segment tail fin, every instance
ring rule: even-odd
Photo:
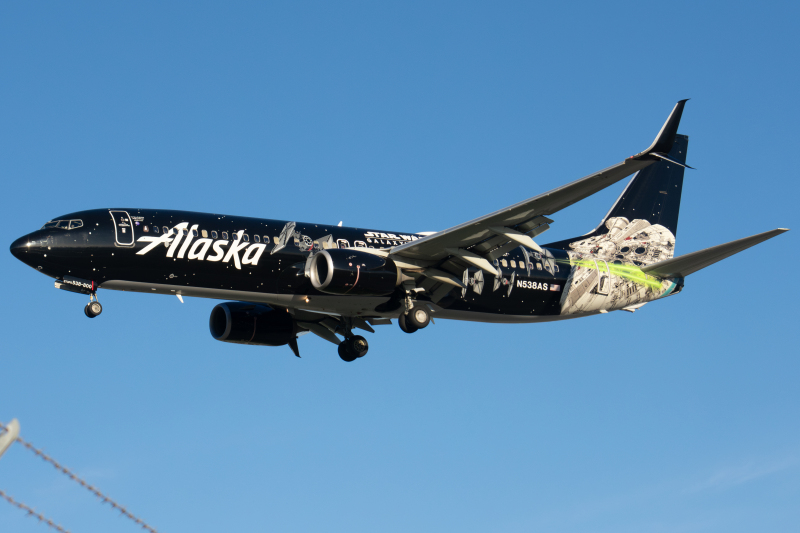
[[[688,136],[676,134],[674,143],[667,157],[636,173],[598,227],[584,235],[549,244],[545,247],[590,253],[599,256],[610,256],[605,259],[617,259],[643,265],[668,259],[673,256],[688,144]]]
[[[665,227],[676,237],[677,233],[678,219],[684,173],[684,168],[688,146],[688,136],[676,135],[672,149],[667,156],[679,165],[666,160],[662,160],[640,171],[634,176],[609,212],[594,232],[606,233],[609,228],[605,227],[609,218],[624,217],[629,220],[646,219],[652,224],[659,224]]]

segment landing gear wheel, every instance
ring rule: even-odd
[[[90,301],[85,307],[84,311],[87,317],[92,318],[96,317],[102,313],[102,305],[97,301]]]
[[[419,328],[413,325],[408,318],[408,315],[404,314],[401,314],[398,319],[398,323],[402,331],[408,333],[412,333],[416,332]]]
[[[412,308],[410,312],[406,315],[406,323],[413,325],[417,329],[422,329],[426,327],[430,322],[430,315],[427,309],[421,306]]]
[[[352,336],[347,338],[338,345],[338,352],[341,359],[347,362],[351,362],[358,358],[363,357],[368,351],[369,346],[367,340],[361,336]]]
[[[362,357],[367,354],[369,348],[367,340],[364,337],[356,335],[348,338],[344,341],[348,352],[355,355],[358,358]]]
[[[338,352],[341,359],[346,362],[351,362],[358,358],[356,357],[358,356],[352,355],[348,352],[345,342],[345,340],[338,345]]]

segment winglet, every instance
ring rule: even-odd
[[[640,159],[652,155],[663,158],[663,157],[655,154],[666,155],[671,151],[682,115],[686,103],[688,99],[678,101],[650,147],[643,151],[633,156],[629,159]]]

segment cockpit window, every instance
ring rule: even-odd
[[[48,222],[40,229],[49,229],[54,228],[67,229],[71,229],[78,228],[83,226],[83,222],[80,220],[53,220]]]

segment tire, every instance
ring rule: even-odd
[[[411,324],[417,329],[422,329],[426,327],[430,322],[430,315],[428,311],[425,307],[414,307],[409,313],[406,317],[406,322]]]
[[[88,307],[89,311],[93,316],[97,316],[101,314],[102,312],[102,305],[97,301],[93,301],[95,302],[90,302],[87,307]]]
[[[96,316],[90,313],[90,311],[89,304],[87,304],[84,308],[84,312],[86,316],[90,318],[94,318]]]
[[[364,337],[356,335],[345,340],[346,347],[349,353],[354,355],[358,358],[362,357],[367,354],[369,347],[367,340]]]
[[[409,322],[406,315],[402,313],[399,317],[398,322],[401,330],[407,333],[412,333],[417,332],[418,328]]]
[[[346,347],[345,342],[341,342],[338,347],[338,352],[341,359],[346,362],[353,362],[357,357],[349,353]]]

